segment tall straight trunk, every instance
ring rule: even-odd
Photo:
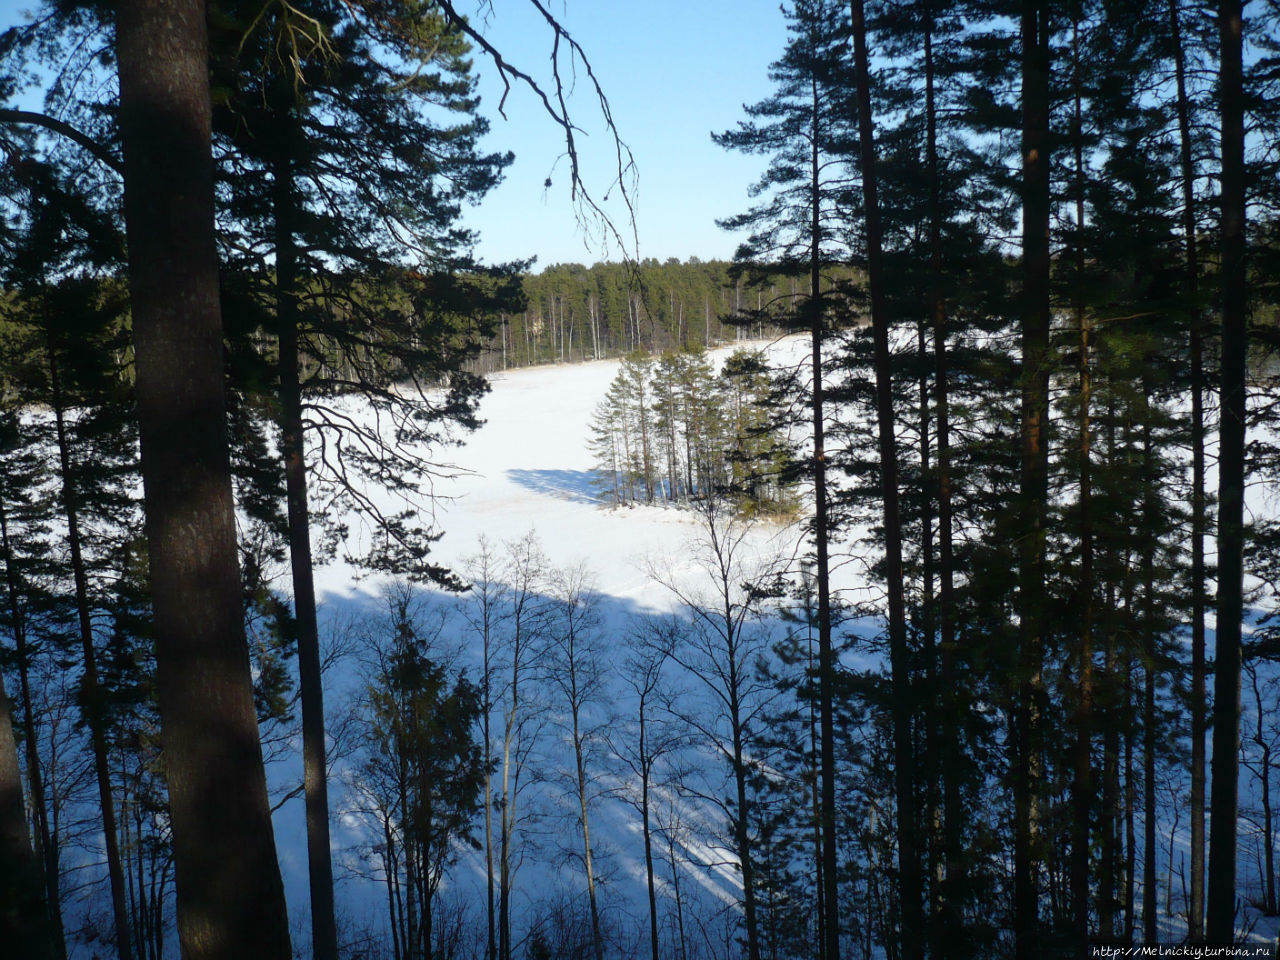
[[[1240,711],[1240,681],[1243,602],[1243,510],[1247,345],[1245,231],[1244,131],[1241,0],[1223,0],[1219,3],[1221,130],[1221,282],[1222,286],[1221,401],[1219,460],[1218,595],[1215,654],[1210,838],[1207,907],[1207,942],[1215,946],[1230,946],[1234,937]]]
[[[1045,523],[1048,495],[1048,467],[1050,283],[1049,54],[1047,5],[1041,0],[1024,0],[1021,17],[1022,157],[1022,387],[1019,558],[1017,606],[1019,621],[1019,649],[1014,710],[1013,777],[1014,813],[1014,927],[1016,960],[1031,960],[1040,953],[1038,911],[1040,854],[1035,810],[1041,790],[1038,745],[1037,698],[1043,646],[1045,574]]]
[[[1151,432],[1151,390],[1149,377],[1143,375],[1142,382],[1145,406],[1142,428],[1143,492],[1143,524],[1145,541],[1142,545],[1141,565],[1143,584],[1143,833],[1144,848],[1142,912],[1144,941],[1155,943],[1158,935],[1157,921],[1156,836],[1156,663],[1156,636],[1154,620],[1157,612],[1154,567],[1158,538],[1155,531],[1157,503],[1155,486],[1157,479],[1154,473],[1154,453]]]
[[[26,733],[24,740],[31,805],[34,809],[37,831],[35,837],[37,858],[42,867],[45,905],[48,912],[52,942],[52,956],[61,960],[67,955],[61,910],[61,894],[56,841],[51,831],[38,747],[38,737],[30,681],[30,652],[26,640],[26,617],[20,601],[20,578],[15,566],[6,508],[0,499],[0,540],[5,566],[8,604],[15,649],[23,711],[23,722]]]
[[[963,955],[963,943],[953,932],[960,930],[965,885],[962,842],[963,819],[960,763],[964,755],[959,730],[960,701],[955,675],[956,636],[954,610],[953,514],[951,482],[949,368],[946,345],[947,321],[943,291],[941,176],[939,167],[934,55],[933,51],[934,13],[932,1],[926,7],[924,46],[926,89],[926,145],[929,186],[929,241],[930,259],[929,306],[934,338],[934,380],[937,450],[939,690],[941,706],[940,738],[943,835],[943,874],[941,892],[941,913],[937,927],[952,934],[938,937],[935,948],[939,957]]]
[[[880,472],[883,507],[894,744],[895,789],[900,897],[900,931],[903,960],[919,960],[923,955],[924,914],[922,898],[922,875],[916,818],[914,755],[912,739],[912,700],[907,643],[897,462],[897,446],[895,438],[888,322],[885,299],[868,56],[863,0],[851,0],[862,181],[871,311],[874,344]]]
[[[729,700],[732,756],[737,805],[737,811],[734,820],[736,850],[742,875],[744,919],[746,930],[748,960],[760,960],[759,929],[753,859],[749,828],[749,803],[747,793],[747,776],[746,753],[741,716],[735,664],[731,663]]]
[[[276,115],[278,147],[273,163],[272,193],[276,254],[276,305],[278,333],[278,382],[280,405],[281,448],[286,484],[287,517],[296,629],[302,724],[304,791],[313,954],[316,960],[337,960],[338,953],[330,838],[323,688],[309,522],[301,390],[297,299],[299,282],[295,229],[297,209],[291,153],[296,146],[296,123],[289,100],[291,88],[277,95]]]
[[[105,723],[104,695],[99,684],[88,588],[88,579],[80,527],[79,502],[73,476],[59,366],[54,343],[46,344],[52,403],[55,421],[61,484],[61,499],[68,532],[68,542],[73,578],[79,635],[84,669],[82,681],[82,712],[89,728],[94,770],[102,819],[104,846],[107,861],[117,953],[121,960],[131,960],[133,956],[124,871],[120,853],[118,827],[111,781]]]
[[[1124,864],[1123,939],[1125,943],[1133,943],[1136,926],[1135,903],[1136,873],[1136,837],[1135,822],[1136,798],[1134,754],[1135,729],[1133,724],[1129,722],[1125,734],[1125,786],[1123,815],[1125,832],[1124,841]],[[1126,671],[1124,703],[1133,704],[1133,665],[1131,660]]]
[[[924,807],[922,822],[927,833],[927,858],[932,876],[928,888],[928,925],[930,954],[935,955],[943,951],[942,942],[947,938],[942,920],[941,892],[944,867],[941,852],[941,815],[939,781],[940,749],[938,722],[938,678],[935,593],[935,561],[932,460],[931,453],[930,366],[925,362],[928,357],[927,318],[922,317],[917,320],[918,400],[918,449],[920,474],[921,578],[921,593],[919,633],[921,637],[921,658],[924,670],[923,694],[920,698],[923,730]]]
[[[1269,713],[1269,704],[1264,703],[1256,669],[1248,669],[1254,708],[1254,718],[1253,742],[1259,747],[1260,797],[1262,812],[1262,848],[1260,868],[1264,894],[1263,911],[1265,915],[1272,916],[1277,912],[1277,899],[1275,866],[1273,805],[1271,797],[1271,772],[1273,765],[1271,744],[1267,737],[1264,722]]]
[[[590,835],[586,773],[582,744],[577,731],[578,721],[575,708],[574,726],[575,758],[577,778],[579,809],[582,826],[584,861],[587,882],[594,954],[597,960],[603,960],[604,952]]]
[[[54,956],[54,946],[44,894],[40,863],[32,848],[28,829],[16,740],[8,696],[0,678],[0,932],[7,950],[15,950],[15,955],[33,960],[45,960]]]
[[[821,849],[817,870],[822,882],[819,918],[822,960],[840,960],[839,928],[834,737],[834,678],[836,666],[832,640],[830,597],[828,497],[826,483],[825,428],[825,398],[822,349],[824,336],[824,307],[820,297],[822,224],[820,198],[820,164],[819,141],[820,104],[816,81],[811,82],[812,110],[810,185],[811,248],[809,262],[810,296],[808,301],[811,317],[813,458],[815,507],[814,530],[819,658],[818,667],[818,693],[820,808],[818,824]]]
[[[816,908],[815,919],[815,941],[820,952],[826,942],[826,906],[827,890],[823,840],[824,835],[823,824],[822,782],[820,756],[821,749],[819,732],[820,726],[818,705],[811,694],[808,699],[810,786],[810,814],[813,826],[813,861],[815,865]],[[817,611],[809,604],[813,594],[809,592],[810,584],[805,582],[807,638],[807,674],[810,678],[817,676],[818,665],[815,659],[813,628]]]
[[[587,884],[594,960],[603,960],[604,953],[589,824],[588,781],[585,753],[585,737],[581,730],[581,709],[584,699],[579,688],[578,655],[575,632],[571,619],[566,639],[567,647],[568,691],[572,728],[577,796],[582,835],[584,866]]]
[[[484,771],[484,842],[486,873],[486,908],[487,934],[485,960],[495,960],[497,947],[496,928],[492,814],[493,810],[493,763],[491,734],[492,690],[492,673],[491,654],[492,628],[489,593],[490,587],[487,565],[485,571],[484,594],[481,599],[483,659],[483,706],[482,723]],[[616,482],[615,478],[615,504],[616,500]]]
[[[676,910],[677,932],[679,943],[681,960],[688,960],[688,948],[684,917],[684,900],[681,893],[680,878],[676,849],[676,841],[674,835],[674,830],[669,828],[667,834],[668,855],[672,873],[672,887]]]
[[[528,585],[526,580],[515,595],[511,617],[514,623],[510,693],[510,699],[504,714],[504,734],[502,768],[499,873],[499,960],[511,960],[513,951],[512,934],[511,899],[513,876],[512,856],[518,782],[520,773],[519,743],[520,729],[518,722],[521,709],[519,682],[526,654],[524,650],[528,595]],[[512,756],[513,749],[517,751],[517,757]]]
[[[648,750],[648,733],[645,698],[642,693],[639,715],[639,765],[641,777],[641,811],[648,905],[651,960],[659,960],[659,935],[654,857],[653,858],[650,804],[650,785],[652,762]]]
[[[1189,701],[1191,736],[1190,775],[1190,885],[1188,909],[1188,939],[1193,945],[1204,941],[1205,823],[1206,651],[1205,620],[1207,601],[1205,590],[1206,479],[1204,394],[1205,384],[1203,349],[1204,319],[1199,302],[1199,274],[1194,190],[1195,172],[1192,155],[1190,105],[1186,87],[1186,67],[1181,36],[1182,13],[1180,0],[1169,0],[1170,25],[1175,57],[1176,101],[1180,143],[1180,175],[1182,192],[1185,269],[1184,280],[1190,323],[1192,489],[1191,516],[1191,589],[1192,599],[1191,650],[1192,656]]]
[[[291,954],[286,907],[275,850],[244,630],[224,398],[221,318],[214,228],[206,8],[200,0],[139,0],[116,7],[116,38],[137,400],[156,636],[157,676],[176,876],[179,941],[185,960],[286,960]]]
[[[1096,907],[1099,924],[1098,935],[1103,942],[1111,942],[1115,935],[1115,913],[1117,902],[1118,849],[1122,807],[1119,770],[1121,745],[1120,716],[1122,702],[1117,695],[1120,659],[1117,650],[1117,632],[1114,624],[1108,624],[1102,654],[1103,675],[1106,679],[1102,739],[1101,802],[1098,831],[1100,836]],[[1108,400],[1104,421],[1106,425],[1106,442],[1104,462],[1113,464],[1118,456],[1115,427],[1117,416],[1115,401]],[[1104,610],[1117,611],[1117,587],[1113,577],[1106,581]],[[1118,565],[1118,560],[1108,557],[1112,562]]]
[[[1073,26],[1072,63],[1074,89],[1072,131],[1074,160],[1075,246],[1075,293],[1073,307],[1079,336],[1079,535],[1080,539],[1079,590],[1080,632],[1076,671],[1077,696],[1072,768],[1072,818],[1070,880],[1071,926],[1076,955],[1082,959],[1089,954],[1090,835],[1093,791],[1092,764],[1092,690],[1094,599],[1091,437],[1091,322],[1081,298],[1085,282],[1085,250],[1083,234],[1085,215],[1085,183],[1081,68],[1078,23]]]

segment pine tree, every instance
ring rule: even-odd
[[[390,903],[392,939],[397,957],[431,957],[435,950],[435,899],[461,845],[475,845],[472,829],[481,801],[484,773],[481,748],[474,736],[481,709],[479,689],[464,676],[448,668],[420,609],[420,601],[408,587],[389,595],[386,634],[376,639],[376,668],[367,692],[366,722],[370,744],[360,768],[361,790],[372,800],[384,839],[378,849]]]
[[[241,616],[221,363],[221,328],[213,228],[213,185],[205,12],[202,4],[174,1],[132,4],[117,13],[116,52],[120,75],[120,110],[139,418],[157,640],[158,685],[168,765],[177,882],[180,937],[186,955],[197,959],[249,954],[280,959],[290,953],[286,911],[272,836]],[[221,852],[228,844],[239,852],[230,869]],[[185,492],[201,490],[198,502]]]

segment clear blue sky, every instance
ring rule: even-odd
[[[744,118],[742,106],[769,95],[768,64],[781,53],[786,33],[777,0],[550,0],[548,6],[585,50],[608,97],[619,132],[634,154],[638,173],[636,206],[640,256],[714,259],[731,257],[739,238],[716,227],[715,219],[742,211],[748,203],[747,187],[763,173],[765,159],[728,153],[711,142],[710,132],[728,129]],[[517,157],[505,181],[467,219],[482,235],[478,251],[489,263],[537,255],[539,267],[557,263],[620,259],[616,242],[603,247],[598,229],[584,232],[577,224],[568,189],[568,168],[562,134],[531,95],[515,89],[506,104],[506,121],[496,113],[502,89],[492,65],[479,53],[474,61],[481,78],[482,111],[493,123],[487,147],[514,151]],[[473,21],[505,56],[541,81],[548,80],[552,37],[528,0],[494,0],[491,13]],[[588,135],[582,138],[582,175],[597,198],[602,197],[616,171],[609,140],[585,75],[581,74],[569,110]],[[615,202],[607,206],[630,243],[624,209]]]
[[[546,0],[546,5],[584,48],[608,97],[618,131],[634,155],[637,171],[636,209],[640,257],[723,259],[731,257],[739,239],[715,226],[715,219],[741,212],[748,205],[747,187],[763,173],[765,160],[726,152],[710,142],[710,132],[732,128],[744,115],[741,106],[769,95],[768,64],[780,54],[786,36],[778,0]],[[621,259],[617,243],[603,244],[599,229],[582,230],[570,198],[563,134],[532,95],[517,86],[507,101],[505,121],[497,112],[502,88],[493,64],[479,51],[474,60],[481,81],[482,111],[493,123],[485,147],[517,154],[504,183],[465,218],[480,233],[479,255],[490,264],[537,256],[538,268],[555,263]],[[458,0],[458,6],[512,63],[551,89],[549,60],[553,36],[529,0]],[[579,139],[583,178],[598,200],[605,195],[616,169],[610,140],[584,73],[568,103],[572,118],[585,130]],[[21,11],[38,6],[38,0],[0,0],[0,28],[22,20]],[[625,209],[615,201],[606,206],[630,246],[632,242]]]

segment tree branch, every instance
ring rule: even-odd
[[[100,143],[79,130],[64,122],[50,116],[30,111],[0,108],[0,123],[30,124],[43,127],[61,135],[87,150],[93,157],[109,167],[117,173],[123,175],[123,165],[121,160]]]

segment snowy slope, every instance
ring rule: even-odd
[[[686,566],[699,523],[689,513],[662,507],[606,508],[597,501],[591,482],[592,458],[587,446],[590,415],[619,369],[618,361],[517,370],[495,376],[480,411],[487,423],[460,447],[442,452],[452,469],[436,483],[436,522],[445,535],[433,550],[433,559],[460,570],[485,536],[495,547],[535,531],[552,565],[562,568],[582,562],[592,572],[607,632],[622,630],[629,617],[666,612],[677,606],[671,592],[647,575],[648,566]],[[644,872],[635,813],[620,803],[603,800],[592,813],[608,918],[616,928],[642,929]],[[573,813],[564,816],[570,836],[557,838],[544,826],[517,877],[517,909],[529,915],[564,891],[579,890],[578,867],[557,851],[572,841]],[[306,944],[307,884],[300,800],[292,800],[277,815],[278,840],[297,944]],[[377,580],[360,581],[352,568],[337,561],[317,571],[317,586],[330,618],[379,607]],[[686,880],[701,891],[707,916],[733,899],[736,880],[725,851],[691,843],[685,853],[693,865]],[[341,874],[361,868],[350,853],[362,840],[363,823],[342,813],[347,802],[339,785],[331,801],[337,818],[333,837]],[[385,916],[384,893],[378,884],[349,876],[340,883],[339,900],[346,915]],[[474,904],[473,922],[483,920],[484,872],[481,859],[467,854],[453,872],[454,894]],[[756,533],[757,546],[764,552],[794,556],[798,532],[774,527]],[[799,362],[807,349],[803,337],[768,345],[769,354],[785,362]],[[1257,887],[1254,847],[1241,839],[1241,890]],[[1274,512],[1273,491],[1251,488],[1247,504],[1254,513]],[[280,789],[301,778],[295,760],[276,765],[270,776]],[[844,563],[839,572],[844,589],[861,593],[861,563]],[[1175,861],[1186,857],[1186,818],[1182,817],[1172,845]],[[351,688],[352,676],[330,680],[330,707]],[[1274,921],[1250,919],[1256,936],[1274,937]],[[1162,934],[1176,940],[1185,933],[1161,916]],[[1250,803],[1257,786],[1242,779],[1242,801]],[[1168,837],[1161,837],[1160,874],[1164,878]],[[540,800],[550,810],[557,801],[549,789]],[[689,817],[711,817],[707,811],[690,810]],[[1162,813],[1162,830],[1171,821]]]
[[[671,591],[651,579],[650,568],[679,572],[690,566],[691,543],[701,531],[697,520],[687,511],[661,506],[606,507],[597,498],[591,480],[593,461],[587,445],[591,413],[620,369],[618,360],[509,371],[491,377],[492,390],[480,405],[485,424],[460,447],[441,451],[442,475],[435,483],[435,523],[446,534],[433,548],[432,559],[461,572],[484,538],[496,549],[533,531],[554,568],[564,569],[582,563],[590,573],[607,642],[616,643],[636,617],[658,616],[679,606]],[[607,921],[633,938],[646,929],[647,904],[638,815],[628,805],[602,797],[592,811],[593,840]],[[526,856],[515,881],[517,924],[581,887],[580,866],[564,859],[575,840],[576,813],[542,817],[529,836]],[[369,840],[367,822],[351,814],[341,761],[330,787],[341,913],[381,923],[386,911],[383,886],[354,874],[371,872],[354,851]],[[276,828],[296,945],[309,942],[305,842],[301,799],[292,799],[277,812]],[[735,901],[737,880],[727,852],[690,838],[682,852],[692,863],[682,881],[706,923]],[[381,613],[383,580],[359,578],[359,573],[340,559],[316,571],[317,591],[322,600],[322,621],[342,622],[358,612]],[[482,923],[485,895],[483,857],[465,852],[449,878],[457,898],[471,902],[473,923]],[[752,533],[751,546],[763,556],[793,555],[799,535],[794,528],[762,524]],[[326,680],[328,713],[360,684],[354,665]],[[296,756],[271,765],[268,776],[279,796],[301,777]],[[802,337],[777,342],[740,345],[765,348],[783,363],[803,356],[806,344]],[[563,800],[561,787],[537,788],[530,803],[538,813],[550,814]],[[441,595],[431,602],[452,611],[451,626],[465,636],[455,599]],[[686,804],[682,815],[692,821],[714,817]],[[715,834],[720,824],[705,822],[695,832],[703,838]],[[614,776],[600,775],[600,791],[621,785]],[[626,691],[614,688],[614,709],[625,709]],[[718,363],[732,351],[724,348],[712,354]]]

